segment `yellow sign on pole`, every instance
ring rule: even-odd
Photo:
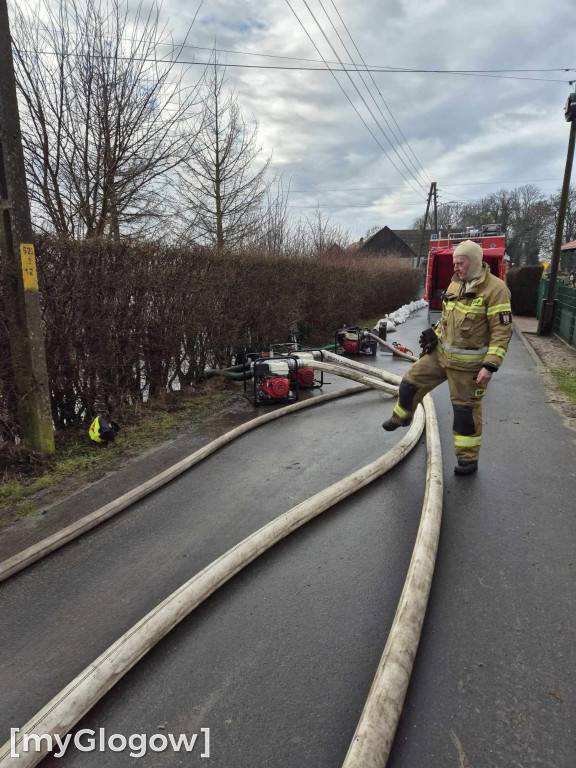
[[[551,262],[542,262],[542,264],[545,272],[548,267],[550,263]]]
[[[38,291],[38,280],[36,266],[34,244],[21,244],[20,248],[22,268],[24,286],[25,290],[31,290]]]

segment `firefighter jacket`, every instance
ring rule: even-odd
[[[446,367],[463,370],[478,370],[484,366],[493,371],[498,369],[504,358],[512,332],[512,320],[510,300],[510,292],[505,283],[491,273],[488,265],[484,262],[482,274],[467,287],[465,283],[454,275],[443,299],[443,310],[441,318],[436,328],[436,333],[439,338],[438,349],[443,356]]]
[[[97,443],[107,443],[115,439],[116,434],[118,433],[120,428],[117,423],[111,420],[109,421],[103,417],[98,415],[92,423],[89,429],[89,435],[92,440]]]

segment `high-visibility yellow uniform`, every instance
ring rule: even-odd
[[[443,381],[448,380],[454,413],[453,432],[456,458],[466,461],[477,461],[482,439],[482,400],[486,391],[476,383],[476,377],[482,366],[493,372],[498,370],[506,353],[512,330],[512,320],[509,290],[503,281],[491,274],[488,265],[484,263],[481,275],[466,289],[466,283],[454,275],[444,297],[442,316],[435,330],[439,343],[432,352],[421,357],[404,376],[399,389],[399,398],[392,416],[393,423],[404,426],[411,421],[414,411],[425,395]]]
[[[100,436],[100,417],[96,415],[96,417],[90,426],[89,431],[89,435],[91,439],[95,442],[99,443],[104,442]]]
[[[119,430],[119,427],[117,423],[113,421],[109,421],[103,417],[98,415],[93,421],[89,429],[89,435],[92,440],[97,443],[107,443],[113,440]]]
[[[465,283],[454,276],[443,299],[443,311],[441,319],[436,330],[440,340],[440,345],[448,367],[463,370],[479,370],[484,366],[495,372],[500,366],[507,350],[512,330],[510,292],[505,283],[490,272],[487,264],[483,264],[483,271],[472,289],[465,293]]]

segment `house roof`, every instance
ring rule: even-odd
[[[571,250],[576,249],[576,239],[572,241],[568,242],[561,246],[561,250]]]
[[[403,230],[397,229],[392,231],[405,242],[415,255],[418,255],[419,246],[422,233],[416,229],[409,229]],[[427,254],[430,237],[432,230],[426,230],[424,234],[423,247],[423,254]]]
[[[357,251],[361,253],[395,253],[398,255],[406,257],[413,255],[409,246],[391,230],[388,226],[384,226],[369,237],[360,244]]]
[[[417,229],[395,230],[390,229],[387,225],[379,230],[366,239],[362,239],[349,245],[346,249],[348,252],[357,251],[367,252],[380,250],[380,246],[385,245],[387,249],[398,239],[416,256],[418,253],[421,236],[421,232]],[[423,242],[423,254],[427,254],[431,231],[426,229]]]

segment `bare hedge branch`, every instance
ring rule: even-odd
[[[337,327],[388,312],[416,297],[420,275],[402,259],[364,258],[326,254],[319,258],[272,258],[269,254],[246,251],[233,254],[198,248],[185,250],[150,244],[115,242],[97,239],[78,241],[42,237],[36,244],[54,425],[59,430],[85,423],[97,412],[106,412],[121,420],[123,411],[150,397],[160,397],[200,381],[206,366],[228,366],[234,353],[248,345],[259,352],[272,343],[287,341],[295,330],[306,344],[329,344]],[[6,352],[7,341],[0,313],[0,427],[6,440],[11,438],[11,419],[15,404]]]

